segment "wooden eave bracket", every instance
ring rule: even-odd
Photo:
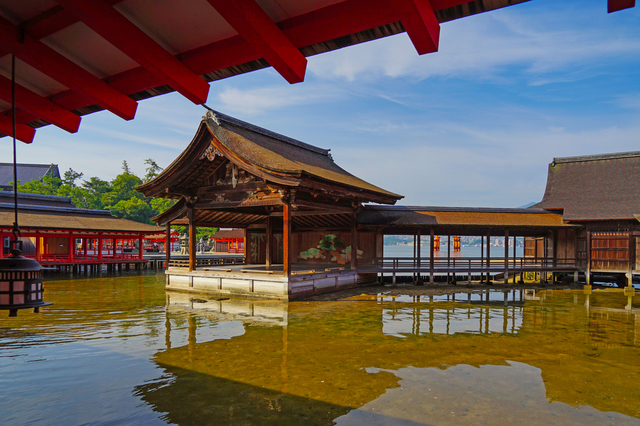
[[[421,55],[438,51],[440,30],[440,26],[434,10],[429,0],[405,0],[401,20],[404,27],[418,53]]]
[[[72,13],[94,31],[128,56],[195,104],[201,104],[206,102],[209,89],[208,83],[189,69],[175,57],[144,32],[107,3],[100,0],[56,0],[59,4]]]
[[[2,47],[21,60],[27,63],[52,78],[124,119],[129,120],[134,118],[138,103],[121,93],[64,56],[12,24],[4,18],[0,16],[0,40],[4,41]]]
[[[304,81],[307,60],[304,56],[277,26],[260,6],[253,0],[207,0],[216,10],[231,26],[291,84]]]

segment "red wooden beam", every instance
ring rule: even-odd
[[[439,42],[440,26],[432,6],[428,0],[405,0],[404,12],[401,21],[416,49],[420,55],[437,51]]]
[[[236,31],[258,52],[290,83],[303,82],[306,70],[307,60],[293,43],[283,33],[260,6],[253,0],[207,0]]]
[[[35,116],[43,119],[71,133],[77,132],[81,119],[79,116],[71,112],[27,89],[17,84],[15,86],[15,100],[17,106]],[[0,98],[10,103],[12,98],[11,87],[11,81],[5,77],[0,76]]]
[[[174,89],[196,104],[206,103],[209,86],[201,77],[190,70],[181,62],[144,32],[107,3],[101,0],[55,0],[61,5],[72,13],[88,26],[132,59],[148,70]]]
[[[401,20],[403,10],[388,0],[347,0],[279,22],[277,25],[297,49]],[[200,75],[259,59],[262,55],[240,36],[234,36],[180,54],[183,63],[194,72]],[[152,88],[163,84],[158,77],[141,67],[112,76],[108,80],[110,85],[119,91],[128,95]],[[48,36],[50,31],[62,29],[62,19],[52,10],[43,13],[43,17],[27,26],[27,32],[32,30],[40,36]],[[90,105],[85,98],[72,91],[64,91],[49,98],[66,109],[73,110]],[[433,10],[439,10],[467,3],[469,0],[432,0]],[[108,0],[112,5],[120,0]],[[62,8],[58,13],[69,13]],[[4,50],[0,46],[0,54]]]
[[[5,19],[0,17],[0,38],[3,42],[5,48],[20,59],[85,97],[109,110],[115,114],[127,120],[132,119],[135,115],[137,103],[108,85],[97,77],[33,37],[25,33],[20,29],[14,26]]]
[[[35,129],[24,124],[16,123],[16,139],[28,144],[32,143],[35,135]],[[12,122],[12,118],[4,115],[0,116],[0,131],[8,136],[13,136]]]
[[[608,0],[608,13],[610,13],[629,8],[635,7],[635,0]]]

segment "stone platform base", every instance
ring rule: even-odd
[[[241,297],[270,298],[284,300],[294,300],[312,295],[338,291],[356,286],[359,281],[358,273],[354,271],[332,271],[328,272],[304,274],[299,273],[288,278],[280,272],[271,274],[260,271],[243,272],[238,269],[195,271],[189,271],[179,268],[171,268],[166,271],[166,289],[199,294],[221,295]]]

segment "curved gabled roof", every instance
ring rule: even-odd
[[[295,187],[302,186],[313,188],[314,184],[327,184],[351,192],[355,192],[364,200],[393,204],[402,196],[375,186],[347,172],[335,163],[326,149],[322,149],[214,111],[209,111],[202,121],[195,137],[182,154],[156,178],[135,188],[147,196],[160,196],[171,193],[171,188],[180,188],[184,191],[196,190],[204,178],[220,165],[206,158],[205,154],[207,149],[213,149],[214,154],[223,156],[240,167],[266,180]],[[193,177],[197,173],[201,177]]]

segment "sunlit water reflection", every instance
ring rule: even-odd
[[[366,296],[334,302],[257,302],[246,300],[217,300],[174,293],[165,296],[163,275],[133,275],[124,277],[47,282],[46,297],[54,305],[37,314],[22,311],[17,318],[0,317],[0,425],[49,424],[228,424],[251,425],[307,424],[328,425],[571,424],[640,424],[640,301],[620,292],[546,291],[478,291],[415,296]]]

